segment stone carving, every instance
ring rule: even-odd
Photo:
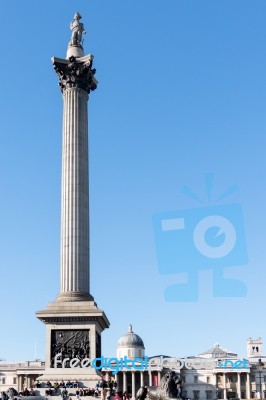
[[[97,331],[96,333],[96,358],[102,357],[101,356],[101,336]]]
[[[57,61],[61,59],[53,59],[53,65],[55,70],[59,78],[59,85],[62,92],[66,89],[71,88],[79,88],[85,90],[88,94],[91,90],[95,90],[97,87],[97,81],[94,77],[97,69],[92,69],[92,56],[88,57],[87,61],[77,61],[76,57],[71,56],[67,62],[63,62]]]
[[[55,357],[61,354],[59,360],[63,360],[69,358],[69,361],[64,364],[66,368],[70,367],[69,362],[71,359],[76,358],[81,361],[85,358],[90,358],[90,351],[89,330],[53,330],[51,333],[51,367],[55,367],[54,366]],[[61,366],[58,363],[57,367]]]
[[[86,33],[84,27],[83,23],[80,22],[81,17],[82,18],[80,14],[78,12],[74,15],[74,19],[70,24],[70,28],[72,31],[71,40],[69,44],[71,46],[78,46],[82,48],[83,41],[85,33]]]
[[[181,387],[182,381],[179,374],[173,371],[170,371],[165,374],[161,380],[159,387],[141,387],[138,391],[136,397],[137,400],[165,400],[177,398],[181,398]]]

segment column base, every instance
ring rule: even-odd
[[[94,300],[93,296],[88,293],[84,293],[71,291],[72,292],[63,292],[58,295],[56,299],[56,301],[60,302],[77,301],[94,301]]]

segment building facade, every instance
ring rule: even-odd
[[[45,365],[44,361],[36,360],[37,361],[12,362],[0,361],[0,392],[6,391],[10,388],[15,388],[18,392],[26,388],[30,388],[34,383],[38,377],[44,373]]]
[[[138,390],[141,386],[159,386],[162,378],[166,372],[172,369],[176,370],[180,375],[182,379],[182,397],[186,399],[198,400],[233,399],[242,399],[261,398],[266,399],[266,358],[262,352],[262,339],[253,339],[249,338],[247,342],[247,358],[241,360],[236,353],[230,352],[222,348],[217,344],[206,351],[198,355],[180,359],[175,357],[163,356],[150,357],[146,363],[145,368],[142,370],[133,366],[133,358],[140,357],[139,354],[143,354],[145,347],[142,339],[134,333],[130,324],[129,331],[120,338],[117,345],[117,360],[125,356],[132,361],[131,368],[127,367],[123,368],[115,375],[111,368],[106,368],[104,372],[106,380],[113,379],[117,381],[117,390],[121,392],[129,392],[134,399]],[[262,365],[258,369],[258,364]]]
[[[131,324],[128,330],[118,341],[116,358],[109,359],[110,363],[102,368],[102,377],[107,381],[111,380],[117,382],[116,390],[121,394],[127,392],[134,400],[140,387],[145,386],[158,386],[166,372],[173,369],[180,374],[182,381],[182,398],[187,399],[197,400],[236,399],[266,399],[266,359],[262,351],[262,339],[247,339],[247,358],[239,359],[236,353],[230,352],[224,349],[217,344],[199,355],[182,358],[160,355],[153,357],[146,357],[144,343],[140,336],[133,332]],[[37,379],[44,388],[46,383],[44,378],[45,368],[45,362],[38,361],[13,362],[0,361],[0,392],[7,391],[10,387],[15,388],[18,392],[24,389],[32,387]],[[117,360],[124,360],[117,370]],[[84,382],[79,382],[80,386],[84,386]]]

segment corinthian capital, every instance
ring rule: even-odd
[[[52,58],[53,66],[59,78],[59,85],[63,93],[65,89],[73,88],[77,88],[82,89],[88,93],[92,90],[96,90],[98,81],[94,77],[96,70],[92,66],[93,60],[93,56],[89,55],[81,58],[77,58],[72,55],[68,60],[56,58]]]

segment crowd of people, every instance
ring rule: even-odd
[[[29,388],[25,388],[19,392],[19,395],[22,396],[34,396],[35,394],[34,390],[32,389],[34,388],[27,389]]]
[[[49,380],[45,383],[38,380],[34,382],[30,389],[26,388],[22,389],[19,393],[15,392],[20,396],[34,396],[35,394],[34,388],[38,388],[45,387],[45,392],[46,396],[61,395],[62,400],[69,400],[69,389],[74,389],[77,400],[84,396],[91,396],[96,398],[101,397],[102,399],[102,393],[104,394],[105,400],[111,400],[111,396],[115,396],[115,400],[130,400],[131,396],[127,392],[121,393],[117,393],[117,382],[111,380],[107,381],[102,378],[96,385],[95,388],[91,388],[81,387],[77,380],[73,381],[68,380],[67,382],[61,381],[60,382],[56,381],[52,384]],[[1,392],[0,400],[9,400],[10,396],[5,392]],[[74,394],[72,390],[70,396]]]
[[[33,388],[28,389],[26,387],[18,393],[14,388],[10,388],[7,394],[5,391],[1,392],[0,399],[3,400],[7,400],[11,399],[13,400],[17,400],[17,397],[14,396],[34,396],[35,394]]]
[[[95,388],[91,388],[79,387],[79,382],[76,380],[72,382],[68,380],[66,383],[63,381],[59,382],[55,381],[53,385],[50,381],[45,382],[46,391],[45,389],[46,396],[57,395],[61,395],[62,400],[69,400],[69,391],[66,389],[76,389],[75,391],[76,399],[78,400],[84,396],[91,396],[96,398],[101,397],[102,391],[105,395],[105,400],[111,400],[111,396],[115,397],[115,400],[130,400],[131,396],[127,392],[119,393],[117,391],[117,381],[106,381],[103,379],[96,384]],[[36,381],[30,389],[25,388],[18,393],[19,396],[34,396],[35,394],[33,387],[41,388],[43,383]],[[10,396],[5,392],[1,392],[0,400],[10,400]],[[19,400],[13,397],[13,400]],[[73,395],[73,391],[70,393]]]
[[[78,388],[79,385],[77,380],[76,379],[73,383],[69,380],[65,383],[63,380],[59,382],[57,381],[56,380],[52,386],[52,383],[49,381],[46,382],[46,387],[48,388],[46,391],[47,395],[51,395],[53,392],[54,390],[54,394],[58,394],[60,388],[61,389]]]

